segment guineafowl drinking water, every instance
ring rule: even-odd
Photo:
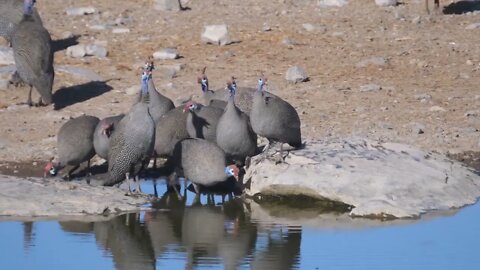
[[[147,68],[142,75],[142,100],[134,105],[131,109],[118,124],[116,130],[112,135],[109,145],[108,158],[108,167],[109,177],[103,185],[110,186],[121,182],[126,179],[130,190],[130,176],[135,177],[136,183],[136,192],[140,192],[140,188],[139,173],[143,168],[146,162],[148,162],[153,152],[155,136],[155,124],[149,112],[148,104],[149,100],[148,87],[149,89],[149,80],[151,80],[151,72]]]
[[[248,115],[242,112],[236,107],[235,102],[236,85],[234,79],[226,85],[230,92],[230,98],[223,114],[218,122],[216,136],[217,134],[217,144],[224,150],[228,157],[232,159],[239,164],[244,165],[246,156],[254,156],[257,144],[257,135],[253,132]]]
[[[81,163],[87,162],[87,183],[90,165],[90,160],[95,154],[93,143],[93,137],[94,131],[99,121],[97,117],[85,115],[67,121],[60,129],[57,136],[57,158],[53,161],[48,163],[45,167],[44,176],[48,174],[55,175],[57,171],[67,166],[75,166],[64,176],[69,180],[73,172],[78,169]]]
[[[260,136],[266,137],[270,142],[273,141],[283,143],[287,143],[292,146],[297,148],[302,145],[301,138],[301,124],[298,114],[293,106],[279,97],[264,91],[265,81],[263,77],[258,80],[258,90],[254,96],[251,114],[250,115],[251,124],[254,132]],[[280,148],[280,152],[283,162],[283,144]]]
[[[49,32],[40,24],[33,19],[33,0],[25,0],[24,5],[24,15],[22,19],[15,28],[12,37],[12,45],[14,54],[14,58],[18,74],[23,81],[30,86],[27,102],[28,106],[35,105],[47,105],[52,103],[52,89],[54,78],[53,60],[54,56],[51,46],[51,38]],[[32,103],[31,95],[33,86],[38,91],[41,97],[38,103]]]

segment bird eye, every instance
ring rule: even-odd
[[[55,176],[56,175],[56,171],[55,168],[51,168],[49,171],[49,172],[51,176]]]

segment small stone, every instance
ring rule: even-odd
[[[318,3],[319,6],[324,7],[341,7],[347,4],[349,2],[346,0],[319,0]]]
[[[383,88],[379,85],[375,84],[368,84],[360,86],[360,92],[366,92],[379,91]]]
[[[296,66],[295,66],[288,68],[286,75],[286,80],[292,83],[294,83],[303,82],[308,80],[308,77],[304,69],[300,67]]]
[[[267,32],[272,30],[270,26],[266,23],[263,23],[262,30],[263,32]]]
[[[5,46],[0,46],[0,65],[8,65],[15,64],[13,53],[13,49]]]
[[[153,55],[154,59],[162,60],[173,59],[177,59],[179,56],[178,51],[175,49],[171,48],[167,48],[159,51],[154,52]]]
[[[10,81],[8,79],[0,78],[0,90],[7,90],[10,84]]]
[[[72,46],[68,47],[66,51],[66,55],[75,58],[81,58],[85,56],[86,56],[86,48],[85,44],[79,44]]]
[[[476,29],[480,28],[480,23],[472,23],[465,27],[465,29],[470,30]]]
[[[459,75],[459,79],[460,78],[467,80],[471,78],[469,74],[465,73],[460,73]]]
[[[471,61],[470,59],[466,61],[466,65],[472,66],[473,64],[472,59]]]
[[[396,6],[397,4],[397,0],[375,0],[376,5],[379,6],[384,6],[382,7],[391,6]]]
[[[34,166],[37,166],[39,164],[36,162],[32,162],[33,167]]]
[[[415,17],[411,20],[412,25],[413,24],[419,24],[421,21],[421,16],[417,16]]]
[[[135,95],[140,92],[140,87],[137,85],[135,85],[130,87],[125,90],[125,93],[130,96]]]
[[[477,117],[480,113],[480,111],[478,110],[470,110],[472,111],[468,111],[463,115],[466,117]]]
[[[61,36],[63,39],[67,39],[75,37],[74,36],[74,34],[70,31],[66,31],[62,33]]]
[[[228,26],[225,24],[222,25],[211,25],[205,26],[201,35],[201,41],[205,43],[220,45],[222,46],[227,45],[232,43],[232,41],[229,35]]]
[[[97,11],[94,7],[90,6],[86,7],[70,8],[66,10],[66,14],[70,16],[75,16],[88,15],[96,13]]]
[[[282,44],[289,46],[297,45],[298,43],[294,40],[288,37],[287,37],[282,40]]]
[[[442,107],[438,106],[433,106],[429,108],[429,111],[432,112],[444,112],[447,110]]]
[[[107,28],[107,26],[105,25],[101,25],[101,24],[99,25],[95,25],[89,26],[89,29],[92,30],[99,31],[106,30]]]
[[[162,11],[179,11],[181,10],[181,6],[179,0],[155,0],[154,8],[157,10]]]
[[[430,101],[432,98],[432,96],[428,94],[418,94],[413,97],[417,100],[418,100],[423,103]]]
[[[115,34],[122,34],[129,33],[130,31],[130,29],[128,28],[114,28],[113,30],[112,28],[112,33]]]
[[[370,57],[372,58],[365,59],[361,61],[356,64],[356,67],[366,67],[370,65],[382,66],[386,65],[387,62],[385,58],[383,57]]]
[[[86,54],[89,55],[98,57],[103,58],[107,57],[108,53],[107,49],[104,47],[99,45],[93,44],[88,44],[90,45],[86,45]]]
[[[302,26],[306,31],[311,32],[315,31],[316,29],[317,28],[313,25],[309,23],[304,23],[306,24],[302,24]]]

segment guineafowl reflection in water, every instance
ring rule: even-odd
[[[127,214],[108,221],[92,223],[86,223],[82,226],[74,226],[71,222],[62,224],[62,229],[78,235],[79,230],[88,233],[94,234],[99,246],[109,252],[117,269],[153,269],[157,267],[166,266],[170,269],[184,268],[189,269],[206,266],[215,268],[226,269],[250,268],[259,269],[291,269],[297,264],[300,248],[300,230],[296,231],[275,226],[262,227],[250,219],[248,208],[242,200],[235,199],[227,202],[221,206],[209,205],[187,206],[173,193],[166,193],[153,208],[160,207],[160,211]],[[185,261],[179,263],[179,258]]]

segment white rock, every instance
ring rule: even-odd
[[[446,109],[440,106],[433,106],[429,108],[429,111],[432,112],[445,112],[446,110]]]
[[[88,15],[96,13],[98,11],[92,6],[87,6],[89,7],[84,7],[70,8],[66,10],[67,15],[71,16],[75,16]]]
[[[365,92],[378,91],[382,89],[380,85],[374,84],[368,84],[360,86],[360,92]]]
[[[107,26],[105,25],[100,24],[98,25],[93,25],[89,26],[89,29],[92,30],[99,31],[106,30],[107,28]]]
[[[319,6],[324,7],[341,7],[347,4],[349,2],[346,0],[319,0],[318,3]]]
[[[302,24],[302,26],[306,31],[311,32],[315,31],[316,29],[317,28],[313,25],[309,23],[304,23],[306,24]]]
[[[465,27],[465,29],[469,30],[476,29],[480,28],[480,23],[472,23]]]
[[[84,68],[80,67],[64,65],[56,65],[55,67],[55,71],[57,72],[61,72],[68,73],[74,76],[78,77],[82,79],[86,79],[92,81],[104,81],[104,78],[103,78],[95,72],[89,69]]]
[[[72,57],[77,58],[81,58],[85,56],[86,56],[87,52],[86,51],[86,45],[84,44],[79,44],[72,46],[68,47],[66,51],[66,55]]]
[[[296,66],[293,66],[288,69],[286,73],[286,80],[293,83],[303,82],[308,80],[308,77],[304,69],[300,67]]]
[[[9,86],[10,83],[8,79],[6,78],[0,78],[0,90],[7,90]]]
[[[397,0],[375,0],[376,5],[379,6],[396,6],[397,4]]]
[[[154,8],[157,10],[164,11],[179,11],[181,10],[181,6],[179,0],[155,0]]]
[[[254,157],[243,181],[245,183],[250,181],[250,187],[245,191],[249,195],[300,195],[340,202],[353,206],[350,215],[357,216],[389,216],[401,218],[418,216],[428,211],[452,209],[475,203],[480,195],[480,176],[458,162],[449,160],[445,156],[435,153],[428,153],[407,145],[394,143],[381,143],[359,138],[349,138],[307,142],[305,149],[291,151],[284,165],[271,160],[265,160],[260,156]]]
[[[164,60],[173,59],[177,59],[179,56],[178,51],[175,49],[171,48],[167,48],[159,51],[154,52],[153,55],[154,59]]]
[[[103,58],[107,56],[108,54],[108,52],[106,48],[102,46],[94,44],[90,44],[86,45],[86,54],[89,55],[98,57]]]
[[[205,26],[201,35],[201,38],[202,42],[207,43],[221,45],[227,45],[231,43],[232,43],[232,41],[229,35],[228,26],[225,24],[221,25],[211,25]]]
[[[0,65],[8,65],[15,64],[14,58],[13,55],[13,49],[9,47],[4,46],[0,46]]]
[[[264,24],[263,22],[262,30],[263,32],[267,32],[272,30],[270,26],[265,22]]]
[[[112,28],[112,33],[117,34],[122,34],[129,33],[130,31],[130,29],[128,28],[114,28],[113,30]]]

